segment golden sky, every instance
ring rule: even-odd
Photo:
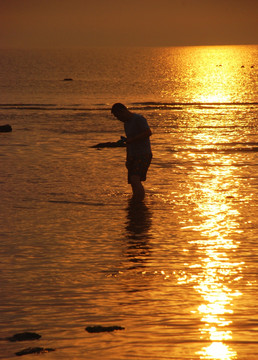
[[[252,0],[0,0],[0,47],[59,47],[82,46],[162,46],[195,45],[258,44],[258,0]]]

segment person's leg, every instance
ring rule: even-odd
[[[133,194],[133,198],[138,201],[142,201],[144,199],[145,195],[145,191],[140,179],[140,176],[136,175],[131,175],[130,177],[130,181],[132,188]]]

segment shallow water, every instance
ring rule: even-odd
[[[22,104],[18,95],[11,101],[14,87],[6,94],[5,105],[1,107],[1,123],[12,123],[13,133],[1,134],[0,156],[1,212],[0,246],[1,294],[0,300],[1,320],[0,339],[24,331],[35,331],[43,336],[39,341],[12,344],[2,339],[0,358],[7,359],[16,358],[14,352],[30,346],[41,346],[57,350],[41,356],[51,359],[97,359],[101,357],[108,360],[140,359],[190,359],[253,360],[257,358],[257,199],[258,192],[257,169],[257,108],[255,93],[248,92],[247,98],[233,99],[230,104],[193,103],[189,96],[185,102],[179,97],[180,105],[159,100],[155,104],[146,99],[130,105],[146,116],[153,131],[152,144],[154,155],[146,183],[146,199],[142,205],[130,202],[131,192],[126,182],[125,148],[94,149],[90,147],[99,142],[116,141],[123,133],[121,124],[109,115],[108,107],[113,97],[101,94],[101,99],[109,100],[98,106],[90,101],[80,104],[78,92],[68,104],[69,95],[58,106],[59,94],[53,100],[54,107],[49,105],[46,84],[40,95],[40,101],[28,102],[30,93],[22,93]],[[94,325],[121,325],[126,329],[110,333],[90,334],[85,331],[85,326]],[[165,58],[157,49],[152,51],[154,57]],[[128,97],[128,103],[139,95],[137,91]],[[36,355],[27,355],[25,359],[34,359]]]

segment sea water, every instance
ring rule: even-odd
[[[61,50],[0,50],[0,126],[9,123],[14,130],[10,133],[0,133],[0,189],[1,193],[0,292],[0,359],[13,359],[16,352],[28,347],[55,348],[54,352],[42,355],[45,359],[138,360],[186,359],[257,360],[257,205],[258,191],[257,158],[258,143],[257,46],[225,46],[220,47],[146,48],[105,48]],[[123,133],[123,125],[110,115],[110,108],[114,102],[124,102],[131,110],[145,115],[153,132],[152,138],[153,160],[145,182],[146,196],[144,203],[132,204],[125,166],[125,148],[91,148],[98,142],[118,141]],[[11,343],[4,338],[25,331],[38,332],[41,340]],[[84,330],[89,325],[120,326],[125,329],[107,333],[90,334]],[[34,359],[36,355],[27,355],[25,359]]]

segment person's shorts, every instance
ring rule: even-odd
[[[139,176],[141,181],[145,181],[146,179],[146,175],[152,159],[152,154],[148,154],[146,155],[142,155],[138,157],[127,158],[126,162],[126,166],[128,170],[128,181],[129,185],[131,183],[130,178],[133,175],[137,175]]]

